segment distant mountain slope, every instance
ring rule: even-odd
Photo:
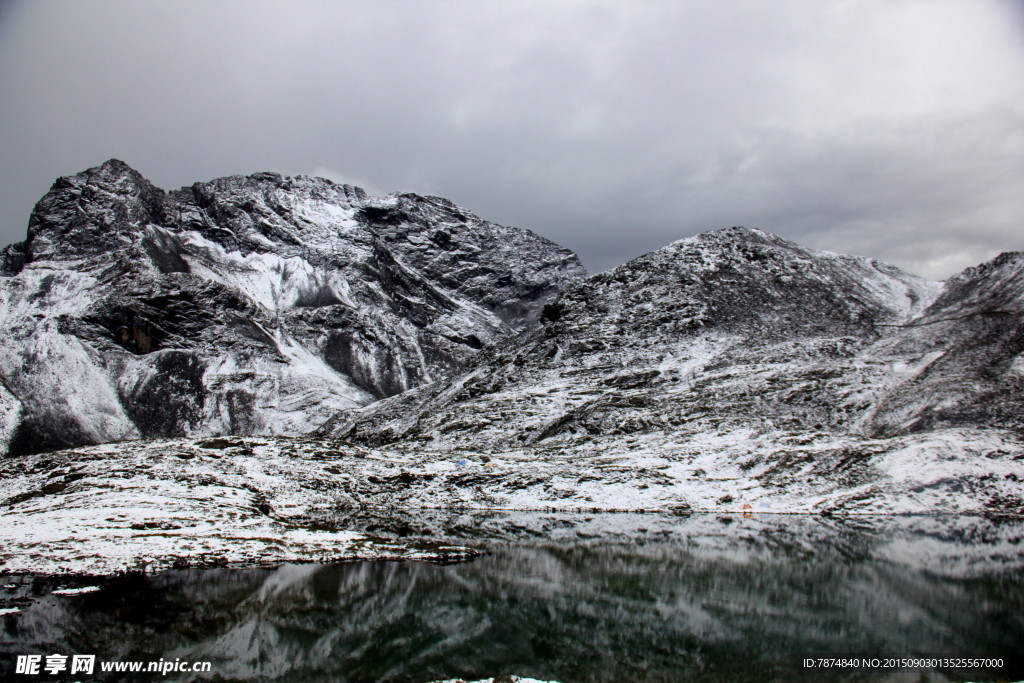
[[[855,409],[845,407],[856,393],[883,391],[888,374],[859,358],[884,339],[901,339],[911,333],[901,326],[931,310],[944,287],[868,259],[813,251],[758,230],[731,228],[686,239],[575,284],[545,308],[542,327],[479,356],[474,369],[467,374],[334,419],[334,434],[380,442],[411,436],[444,444],[515,445],[621,432],[631,420],[667,428],[713,412],[719,420],[730,416],[742,421],[772,419],[808,428],[823,422],[843,431],[853,425]],[[841,398],[830,381],[849,372],[860,378]],[[478,408],[492,424],[480,426],[470,418]],[[519,419],[501,419],[511,409]],[[452,421],[457,414],[469,433]],[[637,394],[632,403],[622,397]]]
[[[467,453],[509,453],[577,469],[582,462],[662,461],[659,485],[722,498],[720,506],[738,506],[740,486],[750,501],[777,490],[806,501],[815,489],[819,506],[851,510],[889,494],[886,510],[899,509],[894,499],[916,509],[900,481],[905,467],[932,468],[914,453],[925,453],[942,473],[938,493],[981,492],[994,485],[991,459],[1021,452],[1020,429],[1024,422],[1024,257],[1012,252],[943,283],[929,282],[869,259],[813,251],[761,231],[733,228],[692,237],[572,285],[545,308],[541,326],[480,354],[468,372],[359,409],[342,412],[324,425],[320,434],[406,452],[460,450]],[[1024,509],[1024,500],[993,502],[994,509]],[[821,502],[824,491],[850,500]],[[706,509],[709,500],[689,501]]]
[[[574,254],[530,232],[489,223],[443,199],[404,194],[372,199],[359,188],[305,176],[291,178],[269,173],[225,178],[168,193],[155,187],[121,161],[113,161],[56,182],[32,213],[27,240],[3,251],[0,298],[0,448],[12,455],[129,438],[215,434],[283,434],[308,432],[338,410],[360,406],[460,371],[481,348],[537,321],[544,302],[585,272]]]

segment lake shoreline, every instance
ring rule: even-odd
[[[749,440],[740,440],[707,457],[669,452],[663,447],[596,454],[520,451],[478,453],[372,449],[326,439],[295,437],[180,439],[125,442],[5,459],[0,462],[0,570],[9,573],[108,575],[138,570],[158,571],[192,566],[239,567],[384,559],[446,562],[473,555],[440,525],[421,521],[463,515],[495,515],[542,537],[551,531],[516,516],[654,515],[668,534],[677,520],[693,515],[759,515],[860,520],[880,516],[972,516],[982,519],[1021,519],[1024,455],[988,433],[952,430],[942,435],[902,439],[896,449],[856,452],[819,444],[757,457],[776,462],[764,474],[750,468]],[[405,517],[403,524],[352,523],[359,518]],[[572,521],[582,535],[602,536],[600,525]],[[722,461],[714,471],[694,467],[712,455]],[[825,464],[839,452],[844,463],[827,472]]]

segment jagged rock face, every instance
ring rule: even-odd
[[[460,371],[481,348],[536,322],[546,301],[585,273],[574,254],[530,232],[488,223],[443,199],[406,194],[371,199],[361,189],[317,178],[262,174],[224,178],[165,194],[122,162],[113,160],[75,176],[59,179],[33,211],[27,240],[3,251],[0,317],[5,322],[0,354],[0,439],[10,455],[128,438],[204,434],[274,434],[307,432],[339,410],[360,406]]]
[[[761,231],[733,228],[682,240],[611,271],[577,282],[544,309],[543,326],[480,355],[468,373],[334,418],[322,429],[325,434],[401,449],[465,448],[479,451],[531,447],[547,453],[620,453],[647,446],[661,452],[680,451],[712,434],[729,435],[729,443],[749,442],[745,473],[779,465],[770,456],[774,450],[817,444],[827,451],[789,465],[791,475],[815,458],[821,466],[866,468],[872,453],[851,454],[848,438],[886,438],[947,428],[1017,429],[1024,418],[1024,365],[1021,318],[1024,311],[1024,257],[1010,253],[943,283],[928,282],[876,261],[809,250]]]

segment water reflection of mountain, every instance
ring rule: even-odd
[[[410,562],[283,566],[274,570],[192,570],[108,580],[101,592],[70,598],[46,595],[6,622],[2,649],[7,653],[96,653],[100,659],[157,659],[210,660],[222,680],[285,681],[427,681],[459,676],[473,678],[509,673],[558,681],[821,680],[821,672],[802,671],[799,659],[810,654],[934,654],[1002,657],[1009,667],[999,675],[1017,681],[1024,672],[1018,645],[1024,641],[1024,586],[1018,550],[1024,523],[971,518],[891,518],[859,521],[786,518],[611,516],[566,518],[508,515],[479,519],[480,535],[521,537],[547,526],[554,539],[534,544],[508,538],[488,541],[489,554],[473,562],[444,566]],[[441,533],[469,520],[417,515],[417,519],[362,519],[384,531],[413,524]],[[826,680],[886,680],[879,671],[830,671]],[[39,579],[33,590],[47,594],[56,584]]]

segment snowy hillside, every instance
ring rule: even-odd
[[[13,455],[131,438],[223,434],[296,434],[310,431],[339,410],[360,406],[459,371],[482,348],[535,321],[545,301],[585,273],[574,254],[530,232],[488,223],[443,199],[406,194],[373,199],[358,188],[312,177],[289,178],[270,173],[224,178],[165,194],[122,162],[113,161],[57,182],[32,213],[27,240],[4,250],[0,294],[0,448]]]
[[[1024,447],[1019,429],[1024,420],[1021,319],[1024,308],[1024,257],[1009,253],[945,283],[928,282],[868,259],[812,251],[760,231],[735,228],[695,236],[575,284],[544,309],[543,327],[481,354],[469,372],[332,418],[320,433],[405,453],[460,451],[536,461],[565,471],[564,487],[549,476],[538,482],[537,505],[629,508],[740,509],[877,512],[952,510],[1021,512]],[[525,495],[496,472],[480,471],[480,492],[516,501]],[[627,487],[614,494],[604,484],[613,479]]]

